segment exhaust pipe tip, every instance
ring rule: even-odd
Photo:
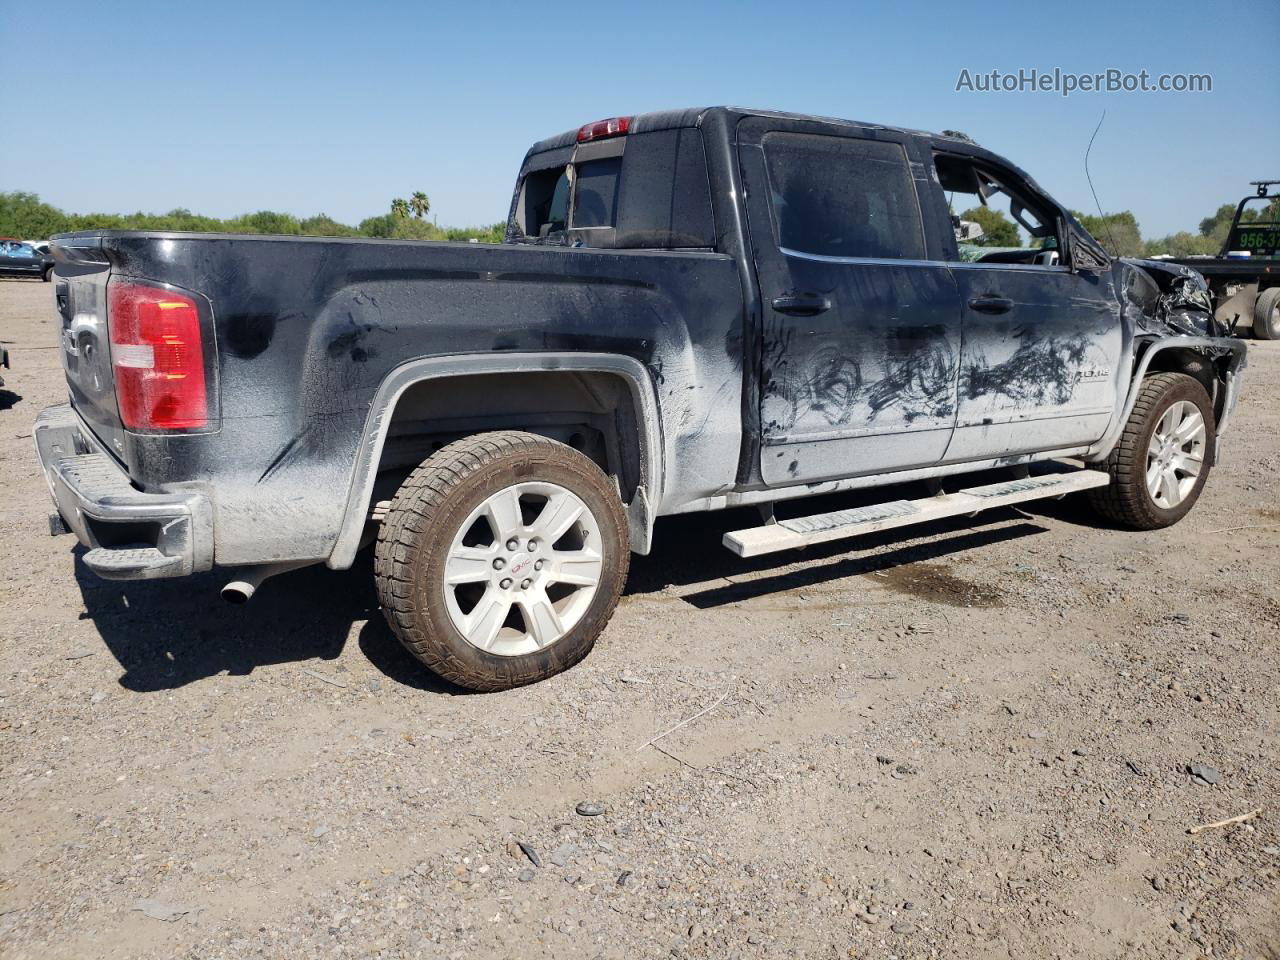
[[[233,581],[226,584],[221,591],[222,598],[230,604],[239,605],[246,603],[255,593],[255,585],[246,581]]]

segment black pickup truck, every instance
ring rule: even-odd
[[[466,687],[495,690],[545,678],[586,656],[624,588],[630,553],[649,551],[656,516],[758,504],[760,523],[725,534],[725,545],[743,557],[1085,489],[1104,516],[1129,527],[1155,529],[1182,518],[1202,490],[1238,396],[1246,346],[1216,324],[1202,278],[1184,267],[1114,260],[1023,171],[965,137],[766,111],[714,108],[612,118],[534,144],[520,168],[503,245],[103,231],[57,237],[55,289],[70,402],[42,412],[33,435],[56,506],[51,528],[76,532],[87,568],[106,578],[168,577],[232,567],[224,594],[243,601],[267,575],[313,562],[346,569],[362,546],[374,542],[378,597],[394,632],[430,668]],[[964,202],[1007,203],[1026,247],[960,257],[954,194]],[[776,521],[775,501],[929,479],[933,495]],[[941,479],[998,467],[1009,473],[995,482],[941,492]]]

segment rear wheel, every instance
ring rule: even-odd
[[[406,647],[432,670],[463,687],[479,690],[499,690],[535,682],[567,669],[587,655],[612,614],[625,582],[630,557],[624,513],[611,481],[590,459],[563,444],[528,433],[508,431],[477,435],[446,446],[423,463],[398,490],[379,533],[375,568],[379,598],[389,625]]]
[[[1135,529],[1156,529],[1174,524],[1189,512],[1199,496],[1210,471],[1215,428],[1211,401],[1202,384],[1191,376],[1179,373],[1163,373],[1145,377],[1124,432],[1106,460],[1095,466],[1111,474],[1111,484],[1090,491],[1091,503],[1100,514],[1116,522]]]
[[[42,282],[50,282],[52,277],[54,267],[50,266],[45,269],[42,274]]]
[[[1255,302],[1253,330],[1256,337],[1260,339],[1273,340],[1280,339],[1280,287],[1273,287],[1260,293]]]

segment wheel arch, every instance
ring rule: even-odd
[[[652,505],[660,502],[663,473],[663,453],[661,427],[653,384],[643,365],[628,356],[599,353],[487,353],[416,359],[398,366],[384,378],[372,401],[360,440],[339,532],[327,562],[333,569],[350,567],[361,545],[378,475],[388,451],[388,441],[394,427],[409,416],[429,409],[442,390],[467,386],[468,378],[534,374],[585,375],[574,378],[585,382],[596,376],[615,379],[624,385],[635,430],[634,439],[618,431],[611,441],[624,457],[635,457],[634,488],[623,493],[633,552],[648,553],[654,517]],[[518,427],[519,415],[511,415],[462,433]],[[528,381],[546,386],[546,376]],[[553,437],[553,432],[533,430]],[[624,448],[634,442],[634,450]]]
[[[1215,448],[1212,454],[1215,461],[1221,438],[1226,432],[1239,395],[1241,373],[1246,366],[1247,346],[1243,340],[1226,337],[1168,336],[1149,341],[1137,358],[1132,376],[1128,384],[1124,403],[1112,421],[1107,433],[1082,458],[1093,463],[1106,459],[1118,441],[1131,415],[1146,376],[1159,372],[1187,373],[1204,385],[1214,405],[1216,425]]]

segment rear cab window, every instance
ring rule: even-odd
[[[693,126],[635,133],[563,147],[527,158],[508,224],[507,241],[610,248],[709,249],[716,246],[708,178],[701,132]]]

